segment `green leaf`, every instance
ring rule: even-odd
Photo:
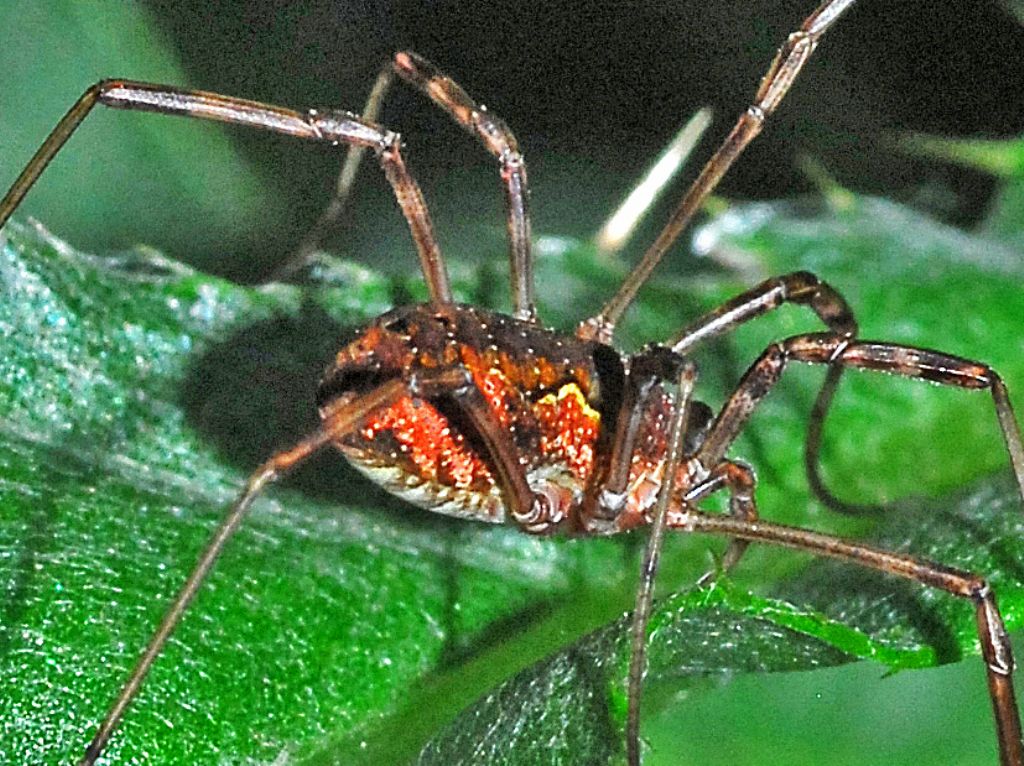
[[[316,423],[311,392],[344,331],[374,316],[409,289],[352,264],[340,264],[321,286],[244,288],[200,274],[145,250],[105,259],[79,254],[41,231],[10,224],[0,256],[0,426],[7,449],[0,455],[0,700],[0,761],[65,762],[79,754],[167,602],[249,469]],[[515,532],[433,518],[388,498],[328,454],[259,502],[144,687],[110,748],[111,762],[209,763],[272,760],[284,752],[311,763],[398,763],[411,761],[427,741],[423,761],[535,763],[540,754],[573,752],[580,763],[603,763],[620,755],[625,653],[622,615],[631,603],[638,540],[536,540]],[[801,213],[786,206],[753,206],[730,213],[697,235],[700,251],[745,263],[751,275],[666,269],[633,313],[623,342],[667,339],[691,318],[767,272],[811,267],[848,296],[869,336],[925,344],[994,362],[1015,393],[1024,390],[1020,254],[948,229],[879,200],[855,199],[847,209]],[[975,650],[969,609],[950,600],[827,569],[780,580],[805,559],[754,549],[733,583],[691,594],[684,586],[709,565],[709,540],[675,538],[667,554],[661,583],[681,592],[659,604],[652,641],[652,696],[668,698],[700,679],[725,673],[804,669],[871,656],[896,668],[950,661]],[[988,397],[866,374],[848,376],[826,430],[826,476],[842,496],[871,502],[918,494],[941,498],[1007,464]],[[892,511],[896,531],[881,529],[879,541],[991,574],[1011,626],[1021,622],[1018,507],[1009,487],[984,482],[968,502],[942,499]],[[792,370],[734,451],[758,467],[763,516],[828,529],[843,527],[809,499],[799,460],[806,419],[821,371]],[[545,316],[565,328],[592,309],[625,269],[571,242],[542,240],[540,267]],[[755,323],[702,355],[701,395],[716,405],[769,338],[818,328],[814,319],[795,307]],[[461,296],[483,293],[485,278],[462,274]],[[748,582],[776,583],[776,596],[748,595]]]
[[[1018,22],[1024,23],[1024,3],[1019,0],[1003,0],[1002,5],[1017,18]]]
[[[198,274],[146,252],[105,260],[75,253],[46,234],[10,225],[0,267],[3,380],[2,530],[3,592],[0,644],[3,648],[4,761],[67,762],[80,749],[215,522],[254,463],[305,432],[315,420],[313,376],[329,361],[340,327],[317,298],[293,288],[245,289]],[[246,757],[266,758],[339,729],[357,733],[400,704],[409,686],[471,643],[485,626],[514,617],[568,589],[572,577],[608,580],[562,546],[464,525],[437,525],[369,487],[335,460],[324,460],[262,504],[230,550],[159,664],[110,751],[112,761],[149,757],[176,764]],[[345,289],[325,291],[325,303],[351,325],[380,312],[390,297],[388,283],[358,268],[348,268]]]
[[[418,762],[424,764],[608,763],[620,752],[625,698],[619,684],[628,656],[628,621],[624,618],[521,673],[476,703],[427,745]],[[660,604],[652,622],[652,646],[648,682],[670,675],[676,679],[683,677],[701,678],[710,673],[778,671],[839,663],[852,658],[827,643],[779,627],[787,618],[799,623],[810,622],[826,628],[824,620],[781,603],[769,601],[719,587],[678,595]],[[723,643],[722,635],[736,639]],[[828,625],[842,632],[843,626]]]
[[[680,693],[735,674],[809,670],[868,658],[895,670],[952,662],[977,651],[973,604],[902,581],[843,564],[819,561],[778,589],[789,601],[764,598],[738,590],[726,580],[707,589],[675,594],[657,603],[651,621],[646,711],[678,703]],[[624,617],[516,676],[471,706],[426,746],[419,764],[606,763],[618,753],[625,702],[621,684],[629,653],[628,620]],[[1016,485],[1007,481],[987,481],[970,491],[944,501],[917,501],[897,506],[869,542],[884,549],[910,548],[920,556],[991,573],[1008,626],[1021,626],[1024,570],[1018,563],[1024,551],[1021,535],[1024,527]],[[672,753],[658,753],[656,747],[650,755],[660,763],[677,762]],[[949,753],[939,750],[926,762],[949,763]],[[973,682],[983,689],[981,662],[977,659]],[[918,707],[941,706],[942,700],[913,700]],[[844,716],[855,717],[872,711],[848,708]],[[662,710],[663,727],[679,728]],[[817,758],[808,762],[819,762],[828,745],[822,742]],[[621,713],[618,721],[609,710]]]

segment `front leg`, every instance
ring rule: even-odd
[[[696,346],[730,331],[747,322],[775,310],[788,303],[808,306],[832,333],[852,340],[858,335],[858,324],[847,302],[839,292],[812,273],[800,271],[766,280],[691,323],[676,338],[671,347],[678,353],[690,353]],[[819,467],[820,444],[825,420],[843,371],[842,365],[831,365],[812,409],[804,452],[805,472],[814,496],[827,507],[836,512],[855,515],[873,512],[875,507],[845,502],[833,495],[821,478]]]
[[[419,186],[406,167],[398,134],[348,112],[308,110],[304,112],[208,92],[137,81],[108,79],[98,82],[84,92],[54,128],[0,201],[0,228],[4,225],[49,164],[96,105],[124,110],[150,112],[239,125],[322,143],[373,149],[411,231],[432,303],[440,306],[453,303],[447,271],[433,231],[433,225]]]

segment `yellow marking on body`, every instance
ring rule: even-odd
[[[594,449],[600,426],[600,413],[590,406],[577,383],[566,383],[556,393],[550,393],[541,398],[533,407],[541,427],[541,453],[546,460],[564,463],[580,479],[585,479],[593,468]]]
[[[589,405],[589,403],[579,387],[576,383],[566,383],[561,387],[557,393],[550,393],[538,400],[538,404],[549,406],[557,404],[571,397],[575,399],[582,412],[586,417],[595,421],[600,421],[600,413]]]

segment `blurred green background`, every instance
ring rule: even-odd
[[[588,236],[684,119],[701,106],[713,106],[717,118],[702,151],[706,152],[745,106],[777,46],[811,9],[807,0],[516,3],[476,2],[245,2],[211,3],[164,0],[130,3],[13,0],[0,7],[0,59],[5,83],[0,96],[0,178],[11,178],[52,125],[88,84],[102,77],[121,76],[171,82],[294,107],[335,106],[359,110],[379,66],[393,50],[409,47],[431,58],[514,127],[530,163],[536,232]],[[964,4],[911,0],[902,3],[860,2],[829,37],[768,129],[721,187],[732,198],[778,198],[813,190],[799,160],[810,156],[848,187],[914,201],[957,222],[976,221],[993,189],[990,177],[897,152],[887,140],[907,130],[947,135],[1007,136],[1020,130],[1024,83],[1024,33],[1011,12],[997,0]],[[250,278],[265,273],[314,221],[333,183],[337,152],[279,137],[138,115],[95,113],[24,207],[85,248],[115,248],[146,242],[219,273]],[[500,197],[489,157],[420,97],[398,87],[382,120],[405,135],[411,166],[427,192],[443,243],[454,255],[478,254],[481,230],[500,221]],[[400,270],[409,266],[404,233],[378,173],[366,168],[349,227],[333,241],[342,254]]]
[[[807,2],[682,2],[506,4],[486,3],[354,3],[44,2],[13,1],[0,10],[0,185],[10,182],[47,131],[83,89],[101,76],[123,76],[192,86],[292,106],[360,106],[382,59],[393,50],[409,46],[434,60],[514,127],[530,163],[536,232],[586,237],[591,234],[660,146],[694,109],[711,103],[718,118],[704,149],[745,105],[777,45],[811,8]],[[721,192],[731,198],[772,198],[816,192],[803,160],[810,158],[844,186],[908,201],[946,220],[969,227],[985,217],[999,183],[986,173],[910,156],[893,145],[895,137],[915,131],[950,136],[1014,137],[1024,125],[1024,32],[1006,5],[995,2],[956,4],[919,0],[897,4],[863,0],[825,41],[795,91]],[[295,244],[319,212],[333,184],[337,152],[284,139],[163,118],[101,111],[91,117],[22,209],[82,249],[117,250],[144,241],[199,267],[242,280],[258,279]],[[880,667],[858,665],[811,673],[746,677],[695,692],[656,723],[654,763],[816,763],[847,764],[924,763],[992,764],[991,722],[977,660],[962,665],[883,677]],[[417,97],[398,89],[382,119],[407,137],[410,162],[432,205],[443,247],[458,261],[502,258],[502,219],[496,172],[481,150]],[[339,254],[394,272],[409,272],[414,262],[403,223],[374,167],[365,168],[348,225],[330,244]]]

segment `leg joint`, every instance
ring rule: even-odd
[[[383,159],[390,159],[400,154],[402,143],[402,139],[400,133],[393,131],[387,130],[381,133],[375,152]]]
[[[992,597],[992,590],[988,581],[983,578],[971,576],[967,584],[967,591],[971,599],[977,603],[983,603]]]

